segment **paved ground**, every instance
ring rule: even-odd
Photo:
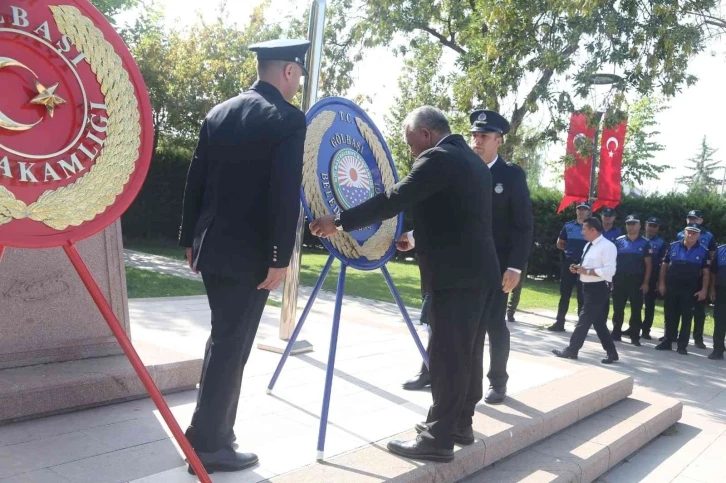
[[[0,482],[43,483],[134,481],[149,483],[194,481],[184,471],[182,459],[151,402],[147,399],[0,427]],[[424,416],[430,402],[430,391],[409,393],[400,389],[400,382],[415,372],[419,364],[415,347],[393,304],[350,299],[344,305],[326,449],[327,457],[407,429]],[[652,341],[639,348],[619,344],[622,362],[612,369],[633,376],[636,384],[682,400],[686,405],[681,423],[599,480],[609,482],[722,482],[724,470],[721,458],[726,446],[726,386],[723,363],[706,360],[707,351],[694,350],[688,357],[654,351]],[[256,482],[310,463],[314,460],[334,295],[323,293],[301,335],[314,344],[315,352],[290,359],[272,396],[264,392],[280,356],[254,349],[245,373],[236,429],[242,450],[258,452],[262,465],[244,473],[215,475],[215,481]],[[598,364],[603,352],[593,332],[576,363],[557,360],[548,351],[565,346],[568,337],[540,330],[552,314],[521,314],[519,323],[511,324],[513,353],[510,362],[511,381],[510,394],[568,375],[577,364]],[[131,300],[132,339],[166,345],[176,350],[200,355],[207,336],[209,312],[205,297]],[[188,391],[167,398],[182,426],[188,423],[197,392]],[[267,306],[258,336],[276,337],[279,309]]]

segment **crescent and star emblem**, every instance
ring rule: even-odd
[[[7,67],[18,67],[31,72],[36,79],[34,80],[35,88],[38,94],[28,102],[31,104],[36,104],[45,106],[50,116],[53,117],[55,106],[66,103],[66,101],[54,93],[59,85],[58,81],[50,87],[46,87],[37,80],[37,75],[28,67],[19,61],[5,57],[0,57],[0,69]],[[15,121],[0,110],[0,127],[12,131],[26,131],[38,125],[42,120],[42,118],[32,124],[26,124]]]
[[[619,147],[619,143],[618,139],[614,137],[611,137],[607,139],[606,144],[606,149],[610,150],[609,151],[609,154],[611,158],[613,157],[615,152]],[[611,143],[615,143],[615,147],[611,149],[610,146]]]

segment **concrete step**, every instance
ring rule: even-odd
[[[473,475],[461,482],[472,483],[496,482],[501,483],[529,482],[588,483],[595,480],[651,441],[681,419],[683,404],[679,401],[640,389],[637,393],[592,416],[587,418],[527,449]]]
[[[503,405],[493,406],[479,405],[474,419],[475,443],[469,446],[456,448],[456,457],[452,463],[426,463],[397,457],[386,450],[386,444],[391,439],[413,439],[417,435],[413,430],[376,442],[351,452],[334,457],[321,464],[317,464],[266,480],[276,483],[368,483],[386,481],[401,483],[439,483],[459,481],[504,458],[533,445],[586,418],[628,397],[633,391],[633,378],[597,367],[587,367],[570,375],[508,398]]]

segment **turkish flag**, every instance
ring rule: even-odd
[[[558,213],[565,209],[570,204],[577,201],[587,200],[589,196],[591,164],[592,162],[591,156],[586,159],[580,156],[575,146],[575,139],[578,139],[578,146],[588,142],[591,147],[594,143],[596,126],[588,126],[588,116],[584,114],[572,114],[567,143],[567,154],[574,156],[576,162],[565,169],[564,177],[565,183],[565,193],[562,201],[558,209]]]
[[[609,128],[605,127],[602,132],[601,141],[600,161],[597,197],[594,203],[593,210],[594,211],[603,206],[614,208],[618,205],[621,199],[621,177],[623,154],[627,124],[627,120],[614,127]]]

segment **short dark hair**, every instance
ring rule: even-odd
[[[598,218],[594,217],[590,217],[585,220],[584,219],[583,225],[586,224],[591,228],[596,230],[598,233],[602,233],[603,229],[603,227],[601,222]]]

